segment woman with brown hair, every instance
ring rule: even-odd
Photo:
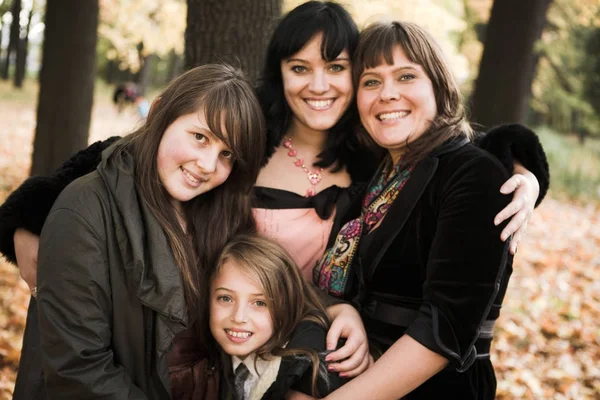
[[[365,195],[343,218],[344,226],[316,269],[315,280],[319,286],[350,301],[360,310],[372,348],[379,358],[367,371],[326,398],[331,399],[494,399],[496,382],[489,355],[494,323],[498,316],[512,267],[510,242],[502,242],[500,235],[506,223],[493,224],[494,215],[511,201],[499,191],[509,172],[494,157],[470,144],[472,132],[466,120],[459,89],[439,47],[423,29],[412,23],[389,22],[375,24],[362,31],[354,63],[354,81],[357,88],[357,104],[362,124],[371,139],[388,153]]]
[[[226,65],[206,65],[191,70],[175,80],[166,88],[143,126],[103,152],[102,161],[95,171],[76,180],[61,193],[49,214],[40,237],[37,294],[43,367],[48,398],[98,398],[169,399],[172,393],[183,392],[186,399],[216,397],[217,377],[209,377],[212,366],[209,356],[208,333],[202,323],[205,309],[203,272],[214,264],[222,248],[234,234],[255,229],[250,206],[252,184],[261,166],[256,156],[264,151],[264,120],[253,90],[240,71]],[[218,224],[219,230],[209,229]]]

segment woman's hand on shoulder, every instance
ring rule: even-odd
[[[26,282],[30,290],[36,287],[39,243],[39,236],[22,228],[15,229],[14,238],[15,255],[21,278]]]
[[[525,233],[528,224],[533,214],[536,201],[538,197],[540,188],[539,183],[536,176],[519,164],[515,162],[515,174],[508,180],[503,185],[500,189],[500,193],[507,194],[514,193],[512,201],[501,211],[496,216],[493,224],[498,225],[511,217],[510,221],[503,230],[501,234],[501,238],[504,242],[513,234],[510,250],[512,254],[516,253],[518,244]]]
[[[332,323],[327,336],[327,349],[336,351],[328,354],[326,358],[328,370],[331,372],[339,372],[341,377],[346,378],[351,378],[357,376],[366,370],[373,362],[373,360],[369,353],[369,347],[366,332],[359,313],[355,308],[348,304],[337,304],[328,308],[328,313]],[[335,350],[339,339],[346,339],[345,343],[340,349]]]

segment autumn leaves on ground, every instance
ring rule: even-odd
[[[536,211],[515,259],[514,270],[495,337],[492,358],[498,374],[498,399],[600,399],[600,206],[596,204],[583,205],[554,199],[551,194]],[[35,119],[34,88],[27,88],[22,97],[0,96],[0,120],[2,124],[2,135],[0,145],[0,203],[28,176]],[[29,296],[27,286],[20,280],[17,268],[0,259],[0,400],[12,398]],[[130,131],[138,121],[134,110],[127,110],[118,115],[110,103],[110,91],[105,88],[97,91],[92,121],[90,142]],[[6,93],[6,87],[0,87],[0,93]]]

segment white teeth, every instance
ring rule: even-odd
[[[244,338],[244,339],[249,337],[253,334],[250,332],[242,332],[232,331],[227,329],[225,330],[228,335],[238,338]]]
[[[186,170],[182,168],[182,170],[190,180],[194,183],[200,183],[201,181],[197,179],[187,171]]]
[[[411,112],[407,111],[404,111],[400,112],[395,112],[380,114],[377,118],[382,121],[396,119],[398,119],[406,117]]]
[[[324,109],[328,108],[332,104],[334,100],[330,99],[331,100],[306,100],[307,103],[312,107],[316,109]]]

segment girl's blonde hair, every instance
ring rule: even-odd
[[[325,308],[320,299],[314,286],[308,284],[300,274],[299,269],[287,251],[274,241],[258,235],[241,234],[234,237],[224,248],[210,279],[211,283],[228,260],[234,262],[241,272],[256,280],[262,287],[265,298],[273,323],[273,336],[255,352],[257,356],[267,360],[272,356],[282,356],[306,357],[310,359],[313,367],[312,376],[312,388],[313,396],[317,396],[317,382],[320,376],[328,384],[326,369],[321,365],[317,352],[311,349],[298,349],[285,347],[299,323],[303,321],[312,321],[327,330],[330,324]]]

